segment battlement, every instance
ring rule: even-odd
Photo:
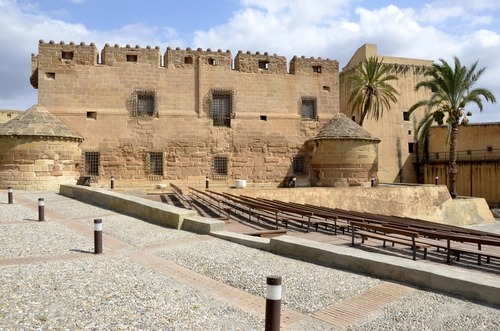
[[[67,44],[63,41],[56,43],[52,41],[46,42],[39,40],[39,54],[32,54],[32,84],[37,88],[37,77],[39,68],[45,72],[55,72],[62,68],[81,66],[90,66],[95,65],[128,67],[128,64],[148,65],[152,68],[159,68],[192,70],[195,66],[208,69],[210,67],[226,70],[233,70],[245,73],[257,73],[305,75],[326,73],[338,75],[338,62],[334,60],[316,58],[294,57],[290,62],[289,70],[287,73],[287,57],[258,52],[254,53],[238,51],[233,63],[233,59],[230,50],[223,51],[219,49],[213,52],[210,48],[204,51],[200,48],[194,50],[189,47],[183,50],[178,47],[174,49],[168,47],[162,58],[159,47],[145,47],[127,45],[123,48],[117,44],[111,46],[106,43],[100,55],[94,43],[87,45],[83,42],[77,45],[73,42]]]
[[[235,70],[242,72],[249,73],[262,73],[287,74],[287,64],[285,56],[279,56],[275,54],[271,56],[266,51],[264,54],[260,54],[260,51],[253,54],[249,51],[245,53],[239,51],[235,59]]]
[[[165,67],[169,68],[188,69],[193,68],[193,65],[196,64],[201,67],[206,66],[222,67],[230,70],[232,67],[232,58],[230,50],[223,52],[220,48],[215,52],[208,48],[205,52],[200,48],[193,50],[189,47],[184,50],[182,50],[178,47],[174,50],[168,46],[164,56],[164,61]]]
[[[324,73],[329,74],[338,74],[339,70],[339,66],[338,61],[328,59],[324,60],[320,58],[313,58],[315,57],[307,58],[303,56],[300,57],[294,56],[290,62],[290,74],[320,74]]]

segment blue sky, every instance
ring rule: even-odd
[[[164,0],[160,1],[146,0],[136,1],[114,0],[0,0],[0,76],[0,109],[15,109],[24,110],[36,103],[37,93],[29,84],[31,53],[37,53],[38,40],[95,43],[100,50],[105,43],[125,45],[159,46],[163,54],[167,47],[229,49],[235,55],[238,50],[267,52],[286,56],[289,61],[294,55],[300,55],[337,59],[341,67],[345,66],[356,49],[366,43],[378,44],[379,55],[437,60],[443,58],[451,62],[454,55],[458,56],[464,64],[469,65],[479,59],[479,66],[488,68],[478,84],[493,91],[499,102],[493,105],[486,104],[483,113],[472,107],[472,122],[500,121],[500,70],[500,1],[494,0],[320,0]]]

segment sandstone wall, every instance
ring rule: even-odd
[[[39,103],[85,138],[81,146],[82,151],[98,151],[101,155],[99,176],[93,179],[108,181],[110,176],[128,181],[189,179],[213,174],[212,157],[220,155],[228,157],[228,181],[232,182],[234,178],[245,178],[250,181],[280,183],[283,178],[292,171],[292,160],[303,148],[304,142],[338,111],[338,65],[336,61],[316,59],[293,58],[296,74],[290,74],[283,70],[283,58],[264,54],[238,54],[234,68],[246,68],[240,71],[234,69],[230,51],[193,50],[167,49],[162,60],[159,48],[106,46],[102,52],[101,63],[91,61],[97,54],[94,46],[59,44],[41,42],[38,55],[33,58],[39,92]],[[214,126],[209,109],[211,94],[218,91],[231,94],[232,110],[230,127]],[[133,104],[138,90],[154,91],[156,102],[156,114],[148,118],[133,117]],[[165,172],[161,178],[148,175],[148,152],[163,152]],[[315,100],[317,119],[302,119],[299,113],[303,97]],[[74,49],[74,60],[68,60],[56,55],[69,50]],[[267,67],[263,67],[262,61],[268,61]]]
[[[2,137],[0,141],[0,182],[5,188],[10,186],[22,190],[37,190],[58,189],[60,184],[76,184],[77,168],[81,160],[81,153],[77,142],[69,140],[64,140],[46,139],[38,137]]]

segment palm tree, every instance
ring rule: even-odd
[[[360,115],[359,125],[362,126],[365,119],[368,115],[377,120],[381,117],[385,108],[389,109],[391,102],[396,103],[398,93],[394,87],[388,81],[397,80],[397,76],[390,74],[391,66],[382,64],[383,58],[379,61],[378,57],[373,56],[363,61],[361,65],[357,67],[355,75],[348,77],[354,82],[349,96],[348,102],[351,106],[352,114],[359,113]]]
[[[446,141],[449,146],[449,177],[450,193],[453,199],[457,196],[456,187],[456,182],[457,168],[456,164],[458,139],[458,129],[459,125],[467,125],[469,121],[467,117],[473,115],[465,109],[468,103],[472,103],[477,105],[481,112],[483,108],[482,97],[487,101],[494,103],[496,100],[492,92],[487,89],[481,88],[473,88],[485,70],[485,68],[477,69],[478,60],[469,68],[463,66],[458,58],[454,56],[454,67],[452,67],[444,60],[440,58],[440,64],[434,64],[423,74],[430,79],[418,83],[415,87],[415,91],[422,87],[430,90],[430,96],[428,100],[423,100],[416,103],[409,109],[410,113],[421,107],[425,107],[426,112],[419,126],[419,139],[426,139],[429,127],[435,122],[441,126],[445,121],[448,126]]]

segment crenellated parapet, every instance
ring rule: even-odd
[[[193,50],[189,47],[182,51],[179,47],[175,49],[168,47],[164,55],[164,64],[166,68],[187,69],[192,69],[195,64],[201,67],[214,67],[225,68],[231,71],[232,65],[232,58],[231,53],[228,49],[224,52],[220,49],[213,51],[209,48],[205,51],[200,48]]]
[[[83,42],[79,44],[75,44],[73,41],[67,44],[63,41],[57,44],[53,40],[47,43],[40,39],[39,44],[39,55],[32,55],[32,63],[35,62],[38,67],[47,67],[59,65],[95,65],[98,61],[99,53],[94,43],[87,45]],[[32,70],[33,68],[33,63],[32,64]]]
[[[337,61],[328,59],[317,58],[311,57],[312,58],[300,57],[294,56],[290,62],[290,74],[300,75],[309,74],[311,75],[316,74],[333,74],[337,75],[339,71],[339,66]]]
[[[31,82],[34,87],[38,88],[38,71],[41,70],[49,78],[61,71],[78,66],[117,66],[127,68],[135,64],[147,65],[151,68],[159,68],[192,70],[196,66],[200,69],[212,70],[211,68],[237,71],[243,73],[278,74],[311,75],[324,73],[338,75],[338,61],[318,58],[293,57],[287,69],[287,57],[274,54],[256,52],[256,53],[238,51],[233,63],[233,59],[230,50],[223,51],[219,49],[214,51],[209,48],[205,50],[200,48],[194,49],[189,48],[184,49],[167,47],[162,58],[160,47],[145,47],[128,45],[124,46],[106,44],[100,53],[93,42],[88,45],[84,43],[76,44],[72,41],[68,44],[63,41],[56,43],[52,41],[46,42],[39,40],[39,54],[32,54],[31,63],[32,71]]]
[[[245,53],[239,51],[235,59],[235,70],[240,72],[249,73],[259,73],[282,74],[287,74],[287,61],[285,57],[276,55],[277,54],[270,55],[266,52],[263,54],[257,51],[254,55],[249,51]]]
[[[123,63],[134,63],[147,64],[158,67],[160,66],[161,56],[160,49],[157,45],[154,49],[150,46],[143,48],[138,45],[134,47],[130,45],[126,45],[125,47],[121,47],[117,44],[110,46],[109,44],[105,44],[105,46],[102,51],[102,65],[112,66]]]

